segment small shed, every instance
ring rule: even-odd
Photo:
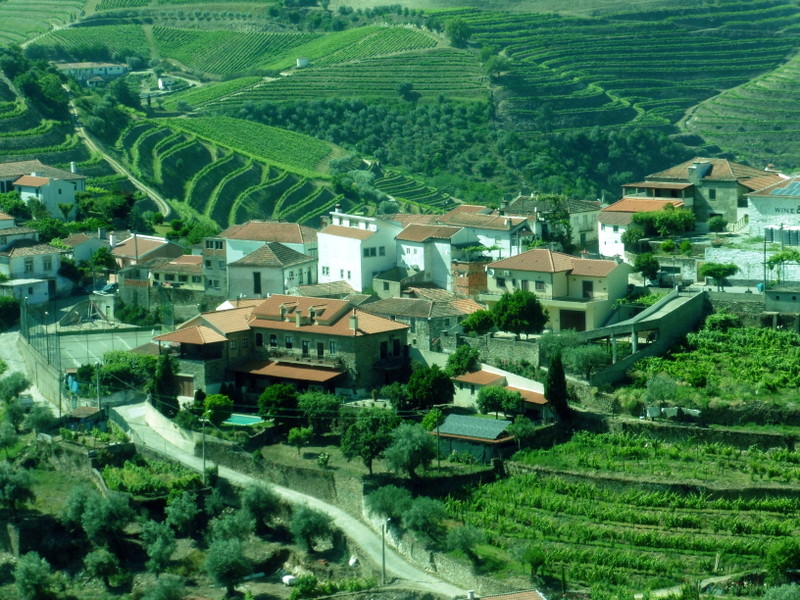
[[[439,451],[443,454],[461,453],[466,452],[482,462],[488,463],[494,458],[501,458],[508,455],[514,451],[513,437],[505,431],[512,423],[511,421],[452,414],[447,416],[444,422],[432,433],[439,438]]]
[[[93,406],[82,406],[75,409],[66,415],[66,424],[69,429],[75,431],[90,431],[95,428],[104,429],[106,420],[104,411],[97,407]]]
[[[296,67],[299,68],[304,68],[308,66],[309,66],[309,58],[305,57],[298,57],[296,60]]]

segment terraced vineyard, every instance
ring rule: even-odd
[[[54,31],[40,37],[35,41],[36,45],[49,46],[58,45],[64,47],[67,51],[82,47],[97,45],[106,47],[113,53],[118,53],[123,56],[130,54],[144,54],[149,57],[148,43],[141,25],[108,25],[102,26],[72,27]]]
[[[541,572],[557,577],[564,568],[568,581],[577,586],[608,585],[630,592],[697,581],[714,573],[716,561],[725,573],[763,569],[765,552],[774,540],[800,535],[796,479],[782,477],[782,472],[795,473],[800,455],[786,450],[742,450],[717,444],[666,444],[650,438],[617,434],[577,433],[571,442],[549,450],[528,452],[523,462],[549,469],[538,474],[519,475],[478,489],[465,498],[448,502],[452,516],[486,530],[491,542],[509,553],[501,558],[513,561],[513,548],[539,547],[545,558]],[[760,485],[762,480],[771,480],[769,488],[738,497],[730,489]],[[667,491],[657,491],[658,483],[644,485],[643,481],[682,482],[683,486],[673,486]],[[698,480],[721,488],[719,493],[691,489]],[[558,474],[562,468],[572,476]]]
[[[503,49],[511,61],[509,74],[500,80],[507,89],[499,96],[503,112],[514,120],[529,121],[545,107],[555,118],[557,128],[620,124],[632,121],[657,125],[676,122],[689,107],[717,93],[777,67],[795,49],[792,37],[775,35],[780,29],[797,23],[799,14],[797,6],[787,3],[761,0],[754,2],[734,2],[696,8],[688,15],[683,11],[622,14],[614,20],[566,17],[557,15],[462,11],[456,12],[474,29],[473,38],[479,43]],[[737,31],[747,22],[748,35],[742,37]]]
[[[86,5],[86,0],[45,0],[33,2],[29,0],[6,0],[0,4],[0,45],[21,43],[49,30],[52,25],[62,25],[75,21],[82,13]]]
[[[238,93],[255,84],[262,81],[261,77],[254,76],[235,79],[223,82],[213,83],[190,89],[168,96],[164,103],[166,110],[175,110],[178,103],[182,101],[187,103],[194,108],[202,108],[221,98]]]
[[[118,146],[129,167],[169,199],[177,213],[186,218],[201,218],[215,222],[222,227],[256,218],[290,219],[297,222],[317,224],[320,216],[339,202],[350,208],[352,203],[332,192],[323,182],[325,174],[303,168],[303,164],[318,164],[333,152],[331,145],[289,132],[224,118],[213,122],[205,119],[168,119],[141,121],[133,125],[121,136]],[[248,127],[250,138],[257,138],[259,131],[268,133],[269,137],[252,140],[236,149],[220,131],[227,128],[227,136],[241,135],[242,126]],[[281,156],[283,161],[271,161],[271,156]],[[288,168],[290,159],[300,162]]]
[[[411,83],[422,100],[431,100],[443,95],[453,99],[469,101],[486,100],[488,96],[488,83],[480,65],[474,56],[465,51],[446,48],[441,48],[365,60],[350,64],[326,66],[299,71],[290,76],[255,86],[243,94],[220,100],[219,107],[231,109],[247,102],[285,102],[308,101],[325,98],[358,98],[363,99],[398,98],[397,85]]]
[[[221,75],[228,75],[255,70],[264,62],[265,56],[285,54],[293,49],[319,37],[316,33],[250,33],[226,31],[212,31],[154,27],[153,32],[156,46],[160,54],[174,58],[193,70]]]
[[[450,196],[427,186],[407,176],[394,173],[388,173],[374,181],[374,186],[381,191],[391,196],[400,203],[402,209],[406,212],[414,212],[420,209],[429,212],[444,211],[446,206],[453,201]]]
[[[235,150],[287,170],[311,177],[324,177],[324,161],[333,157],[335,148],[332,144],[304,135],[277,128],[228,117],[211,118],[205,117],[192,119],[168,119],[161,121],[171,127],[192,133],[215,144]]]
[[[790,170],[800,166],[800,149],[797,144],[797,132],[800,127],[800,57],[796,56],[786,64],[771,72],[712,98],[699,105],[684,123],[688,130],[700,135],[709,142],[730,150],[758,165],[773,163],[778,167]]]

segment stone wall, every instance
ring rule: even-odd
[[[17,348],[24,363],[27,373],[43,396],[56,406],[59,401],[59,375],[58,370],[47,362],[45,358],[41,355],[20,335],[17,338]]]
[[[731,249],[723,247],[717,248],[706,248],[704,262],[729,263],[736,264],[740,269],[737,274],[728,279],[733,285],[750,285],[754,286],[759,282],[763,282],[764,272],[763,264],[764,260],[763,250],[758,249],[748,250]],[[782,279],[788,281],[800,281],[800,265],[794,264],[787,264],[783,269]],[[776,271],[767,269],[767,282],[778,277]],[[775,246],[770,246],[767,251],[767,259],[780,250]],[[707,287],[715,288],[715,284],[711,283]]]
[[[466,344],[476,348],[480,354],[480,360],[486,363],[497,364],[503,361],[512,362],[526,361],[533,365],[538,366],[539,362],[539,348],[536,340],[517,340],[504,337],[496,337],[491,334],[474,337],[459,334],[440,337],[442,352],[452,354],[458,346]]]

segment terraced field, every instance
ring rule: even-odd
[[[239,93],[252,86],[262,81],[262,78],[257,76],[238,78],[232,80],[204,85],[200,87],[193,88],[168,96],[164,103],[166,110],[176,110],[178,102],[182,101],[188,103],[193,109],[201,109],[213,103],[217,100],[230,95]]]
[[[788,63],[769,73],[735,88],[724,92],[700,104],[684,122],[685,128],[700,135],[708,141],[748,159],[755,165],[765,165],[771,163],[782,169],[793,170],[800,167],[800,149],[796,143],[800,129],[800,56],[795,56]]]
[[[472,26],[475,42],[502,49],[511,60],[509,74],[500,80],[507,90],[500,94],[502,111],[510,118],[525,121],[540,113],[543,106],[556,118],[556,128],[620,124],[631,121],[656,125],[676,122],[688,108],[709,97],[777,67],[794,50],[794,40],[789,36],[775,35],[782,29],[797,23],[800,13],[796,5],[765,0],[745,3],[733,2],[695,8],[688,15],[683,11],[619,14],[614,20],[568,17],[549,14],[518,14],[465,10],[455,12]],[[746,22],[748,34],[743,36],[740,31]]]
[[[318,38],[319,34],[305,33],[250,33],[226,31],[212,31],[154,27],[153,32],[156,46],[160,55],[174,58],[192,70],[222,75],[228,75],[256,70],[264,61],[267,56],[286,54],[307,42]]]
[[[400,203],[402,209],[406,212],[414,212],[420,209],[426,212],[444,211],[446,206],[452,201],[450,196],[440,192],[404,175],[390,172],[374,181],[374,186],[381,191],[391,196]]]
[[[49,30],[53,25],[63,25],[77,20],[81,15],[87,4],[85,0],[44,0],[34,2],[30,0],[6,0],[0,4],[0,45],[11,44],[19,44]]]
[[[509,552],[498,559],[514,562],[514,548],[539,547],[545,559],[540,572],[557,578],[563,569],[571,586],[588,587],[599,584],[630,592],[697,581],[713,574],[717,565],[724,573],[763,569],[765,553],[772,542],[800,534],[796,491],[797,453],[784,450],[743,450],[718,444],[667,444],[648,437],[619,434],[596,434],[577,433],[572,441],[549,450],[527,452],[521,459],[538,470],[479,488],[464,499],[450,501],[449,508],[454,517],[486,530],[492,543]],[[732,488],[759,488],[741,497]],[[684,484],[659,487],[658,482],[677,482]],[[517,563],[520,572],[527,569]]]
[[[234,108],[248,102],[285,102],[308,101],[325,98],[359,98],[363,99],[398,98],[397,85],[411,82],[414,91],[420,95],[420,100],[431,100],[443,95],[453,99],[469,101],[484,100],[488,99],[488,83],[479,62],[469,52],[447,48],[437,48],[427,51],[421,51],[370,59],[350,64],[324,66],[295,72],[293,75],[254,86],[245,93],[221,100],[217,105],[223,108]]]
[[[303,164],[316,164],[332,153],[333,148],[328,144],[300,135],[265,127],[270,139],[251,140],[245,149],[234,148],[220,130],[227,128],[227,136],[240,136],[239,127],[248,126],[251,138],[264,127],[231,119],[223,119],[210,123],[203,119],[162,119],[137,122],[121,135],[118,146],[130,168],[155,187],[172,203],[177,213],[186,218],[201,218],[213,221],[222,227],[256,218],[281,218],[303,223],[318,224],[320,216],[338,202],[350,208],[352,203],[332,192],[324,182],[324,174],[303,168]],[[290,169],[285,168],[292,159],[301,162]],[[271,156],[282,155],[283,161],[271,161]]]
[[[45,46],[61,46],[68,51],[77,48],[97,45],[106,47],[113,53],[118,53],[123,56],[133,54],[149,56],[148,43],[142,26],[130,24],[131,25],[119,25],[72,27],[51,32],[38,38],[34,44]]]

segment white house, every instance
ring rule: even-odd
[[[203,242],[203,270],[207,294],[228,297],[236,297],[229,291],[228,278],[228,265],[241,259],[262,247],[269,242],[278,242],[290,249],[302,254],[313,257],[317,256],[317,230],[294,223],[253,220],[243,224],[232,225],[216,236],[205,238]]]
[[[747,194],[747,211],[749,218],[749,235],[754,236],[765,236],[767,242],[772,242],[795,246],[800,245],[800,177],[793,177],[781,181],[758,191]]]
[[[72,259],[79,263],[90,260],[94,253],[101,247],[110,248],[110,242],[96,234],[76,233],[60,240],[63,244],[71,249],[71,255]]]
[[[47,303],[50,299],[48,280],[32,278],[29,279],[13,279],[0,283],[0,295],[7,296],[11,296],[22,302],[27,302],[27,304],[32,306]]]
[[[317,258],[300,253],[278,242],[269,242],[242,258],[229,264],[228,269],[229,295],[236,298],[253,298],[266,297],[271,294],[283,294],[295,286],[316,284],[317,278]]]
[[[23,239],[7,244],[0,252],[0,272],[9,279],[40,279],[48,281],[48,297],[53,297],[58,293],[71,291],[72,283],[68,280],[58,275],[58,271],[61,265],[61,250],[48,244],[42,244],[30,239]]]
[[[584,249],[587,244],[597,240],[597,221],[601,208],[601,202],[592,200],[570,199],[561,199],[552,195],[538,196],[524,196],[520,195],[499,213],[527,218],[531,231],[539,237],[544,239],[549,234],[554,234],[548,229],[558,226],[548,222],[548,216],[559,211],[566,211],[569,216],[572,243]]]
[[[482,246],[488,250],[484,253],[495,259],[505,258],[516,255],[525,250],[526,244],[533,240],[533,234],[526,218],[495,214],[487,207],[472,205],[460,205],[437,219],[437,224],[463,228],[465,232],[462,243],[467,246]]]
[[[97,76],[108,78],[116,77],[124,75],[128,71],[128,66],[123,63],[93,62],[79,62],[75,63],[60,63],[55,66],[62,72],[79,80],[84,81]]]
[[[611,257],[625,257],[625,251],[622,236],[633,220],[634,213],[649,212],[661,210],[667,205],[672,205],[677,208],[684,205],[683,201],[678,200],[631,198],[626,197],[602,209],[598,218],[598,230],[599,252],[602,256]]]
[[[453,275],[451,266],[453,250],[453,244],[466,243],[468,239],[468,233],[464,228],[447,226],[427,225],[410,225],[396,236],[397,263],[399,267],[411,268],[424,272],[422,280],[451,291]]]
[[[395,266],[396,252],[395,236],[401,232],[400,225],[378,218],[347,214],[334,211],[331,215],[331,224],[318,233],[319,270],[318,281],[322,283],[345,281],[358,291],[371,287],[373,276]]]
[[[14,190],[14,182],[24,175],[30,175],[35,174],[41,177],[47,177],[69,182],[72,186],[74,191],[84,191],[85,187],[86,177],[78,174],[76,164],[72,163],[69,171],[49,166],[37,160],[0,163],[0,193],[6,193]]]
[[[29,175],[24,175],[15,180],[13,184],[14,190],[19,192],[21,198],[26,205],[33,200],[41,202],[51,217],[66,220],[73,220],[76,211],[75,202],[75,188],[69,181],[40,175],[37,171]],[[66,215],[62,208],[67,208]]]

